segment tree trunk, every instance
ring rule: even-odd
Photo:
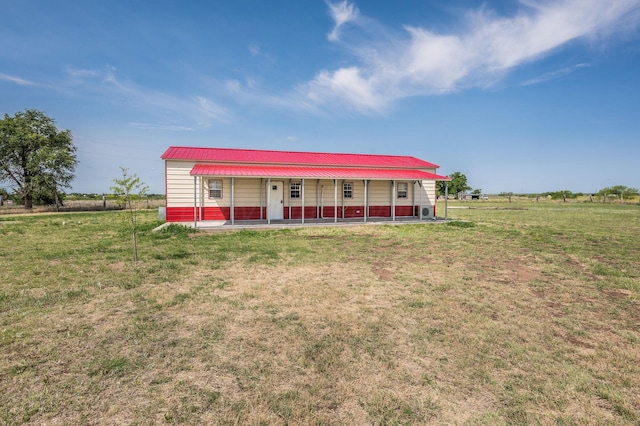
[[[24,201],[25,209],[29,209],[28,210],[32,209],[33,205],[33,198],[31,194],[29,193],[24,195]]]
[[[27,152],[23,148],[22,157],[22,162],[21,166],[24,174],[24,179],[22,188],[20,189],[23,196],[24,205],[26,210],[31,210],[33,206],[33,199],[31,183],[32,181],[32,177],[27,167],[27,160],[28,156]]]

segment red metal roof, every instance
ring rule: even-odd
[[[271,164],[333,166],[400,168],[405,169],[418,168],[438,168],[438,165],[410,156],[362,154],[328,153],[283,151],[218,148],[185,147],[173,146],[168,148],[161,158],[165,160],[185,160],[205,162],[255,164]]]
[[[196,175],[246,177],[262,177],[267,178],[271,177],[284,178],[319,178],[332,179],[336,178],[371,179],[381,179],[388,180],[397,179],[420,180],[451,180],[448,177],[418,170],[400,169],[381,169],[317,167],[271,166],[218,165],[208,164],[196,164],[191,171],[191,175]]]

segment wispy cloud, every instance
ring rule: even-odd
[[[199,112],[204,116],[205,120],[199,124],[205,126],[209,125],[213,121],[225,121],[228,115],[226,109],[213,101],[203,96],[195,96],[193,99],[199,107]]]
[[[2,73],[0,73],[0,80],[7,81],[22,86],[34,86],[37,84],[33,82],[19,77],[10,75]]]
[[[192,127],[185,126],[168,124],[156,123],[145,123],[133,122],[129,123],[129,127],[145,130],[158,130],[181,131],[191,131],[196,130]]]
[[[195,127],[208,127],[217,122],[227,121],[229,117],[228,110],[206,96],[200,95],[185,96],[173,94],[148,88],[119,77],[116,68],[111,66],[107,66],[102,69],[93,70],[81,69],[67,69],[67,73],[74,78],[74,88],[81,84],[85,91],[94,93],[114,103],[126,104],[127,107],[135,107],[143,116],[152,115],[163,117],[170,117],[174,120],[189,123],[184,125],[168,124],[151,124],[136,122],[129,124],[133,127],[149,129],[186,130],[191,130]]]
[[[339,34],[340,28],[349,22],[355,20],[360,13],[354,4],[345,0],[338,3],[327,2],[330,15],[334,21],[334,27],[327,37],[331,41],[337,41],[339,38]]]
[[[322,70],[309,82],[296,88],[311,101],[320,105],[336,102],[345,103],[360,111],[382,111],[397,99],[412,96],[450,93],[472,87],[486,87],[492,85],[518,66],[535,61],[557,51],[574,40],[607,36],[624,27],[636,28],[640,17],[640,0],[575,0],[547,1],[523,0],[521,11],[512,16],[501,16],[486,7],[469,12],[463,17],[459,31],[447,34],[437,33],[426,28],[411,26],[404,27],[404,37],[378,39],[370,38],[366,41],[351,42],[341,40],[355,56],[355,64],[332,70]],[[345,1],[337,4],[328,3],[329,11],[336,24],[329,36],[330,41],[338,39],[340,27],[355,18],[359,13],[353,4]],[[360,19],[363,23],[371,20]],[[547,79],[555,77],[548,74]]]
[[[72,76],[73,77],[94,77],[98,75],[98,71],[94,70],[86,69],[82,69],[72,68],[70,67],[66,69],[68,75]]]
[[[260,54],[261,53],[260,48],[258,45],[254,44],[250,44],[248,47],[248,49],[250,53],[252,56],[256,56]]]
[[[581,63],[572,66],[563,68],[552,72],[545,73],[535,78],[527,80],[520,85],[525,86],[530,85],[537,84],[556,79],[562,77],[571,73],[580,68],[588,67],[590,65],[585,63]]]

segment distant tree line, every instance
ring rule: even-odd
[[[605,202],[618,201],[623,202],[632,198],[640,196],[640,191],[636,188],[629,187],[622,185],[616,185],[609,187],[603,188],[596,193],[591,193],[573,192],[569,190],[550,191],[537,194],[520,194],[520,196],[530,198],[544,198],[565,201],[587,196],[592,202],[598,200]],[[443,196],[447,194],[454,197],[461,193],[466,193],[471,190],[471,194],[482,194],[482,189],[473,189],[468,183],[468,179],[464,173],[457,171],[449,175],[450,181],[437,181],[437,196]],[[499,196],[508,198],[511,202],[511,197],[517,195],[512,192],[500,192]]]
[[[621,203],[632,198],[640,197],[640,192],[637,188],[633,188],[622,185],[615,185],[617,186],[607,187],[602,189],[595,193],[573,192],[569,190],[565,190],[545,192],[537,194],[520,194],[520,196],[530,198],[546,198],[554,200],[562,200],[565,202],[572,199],[576,199],[579,197],[588,197],[593,202],[597,200],[604,202],[609,202],[619,200]],[[516,195],[512,192],[502,192],[497,195],[509,198]]]

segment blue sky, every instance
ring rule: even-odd
[[[4,22],[0,29],[0,113],[12,115],[25,109],[40,109],[56,120],[59,128],[72,130],[79,160],[73,192],[107,192],[122,165],[139,175],[156,194],[164,192],[162,153],[171,145],[412,155],[440,165],[439,173],[464,172],[471,186],[487,193],[509,192],[532,193],[565,189],[587,193],[618,184],[640,188],[640,0],[552,0],[494,1],[456,0],[339,1],[307,0],[161,1],[0,0]]]

